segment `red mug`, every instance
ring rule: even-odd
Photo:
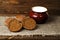
[[[36,6],[31,8],[33,9],[30,11],[29,16],[35,20],[37,24],[45,23],[47,21],[48,17],[47,8],[40,6]]]

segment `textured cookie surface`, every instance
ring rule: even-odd
[[[7,18],[5,21],[5,25],[8,26],[9,26],[10,21],[14,19],[12,18]]]
[[[14,19],[10,22],[9,27],[10,31],[16,32],[21,30],[22,28],[22,23],[21,23],[15,19]]]
[[[30,18],[26,18],[23,23],[23,27],[26,29],[31,30],[35,28],[36,27],[36,23],[34,19]]]
[[[25,15],[18,14],[17,16],[16,14],[16,19],[19,21],[23,21],[25,17]]]

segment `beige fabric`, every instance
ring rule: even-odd
[[[10,17],[6,16],[0,16],[0,35],[38,35],[36,34],[43,35],[56,35],[60,34],[60,16],[54,16],[50,17],[53,19],[49,19],[51,20],[44,24],[39,24],[35,30],[30,30],[32,31],[24,29],[19,32],[15,33],[14,32],[10,32],[6,26],[5,27],[4,21],[8,18]],[[12,19],[14,17],[13,15]]]

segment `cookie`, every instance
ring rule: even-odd
[[[22,28],[22,22],[21,24],[18,20],[14,19],[9,23],[9,30],[13,32],[17,32],[21,30]]]
[[[10,21],[14,19],[12,18],[7,18],[5,21],[5,25],[8,26],[9,26]]]
[[[16,14],[16,19],[19,21],[23,21],[25,17],[25,15],[18,14],[17,16]]]
[[[36,23],[34,19],[30,18],[25,18],[27,19],[24,19],[23,23],[23,27],[26,29],[31,30],[36,28]]]

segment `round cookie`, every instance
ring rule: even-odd
[[[35,29],[36,25],[36,23],[34,19],[30,18],[25,18],[27,19],[24,19],[23,23],[23,27],[26,29],[30,30]]]
[[[7,18],[5,22],[5,25],[8,26],[9,26],[10,21],[14,19],[12,18]]]
[[[21,23],[15,19],[13,19],[9,24],[9,30],[13,32],[16,32],[21,30],[22,28],[22,23]]]
[[[16,18],[17,20],[22,22],[25,18],[25,15],[18,14],[17,16],[16,14]]]

